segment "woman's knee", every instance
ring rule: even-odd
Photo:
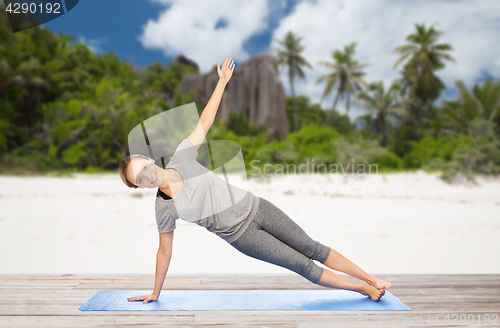
[[[308,280],[315,284],[317,284],[321,278],[323,273],[324,269],[320,267],[310,260],[309,260],[307,265],[303,266],[303,268],[296,272]]]
[[[303,252],[304,255],[310,259],[313,260],[319,261],[321,263],[325,263],[328,258],[331,250],[330,247],[326,246],[321,243],[317,241],[312,240],[309,247]]]
[[[318,261],[323,264],[324,263],[326,262],[331,252],[331,248],[317,241],[316,242],[316,251],[314,255],[315,257],[314,259]]]

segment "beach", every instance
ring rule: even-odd
[[[347,174],[328,175],[308,174],[277,176],[260,179],[251,178],[246,182],[238,177],[232,177],[231,182],[237,186],[247,186],[249,191],[268,200],[280,208],[304,229],[309,236],[334,249],[371,274],[414,273],[450,274],[455,273],[500,273],[500,263],[497,258],[500,247],[500,178],[478,176],[476,184],[468,183],[449,185],[434,174],[419,171],[414,173],[376,174],[359,176]],[[154,211],[156,189],[128,189],[116,174],[74,174],[70,177],[30,177],[0,176],[0,274],[20,273],[56,274],[83,273],[154,273],[159,240]],[[177,219],[177,228],[174,234],[173,256],[167,274],[210,273],[224,274],[287,273],[291,271],[241,254],[226,242],[200,226]]]

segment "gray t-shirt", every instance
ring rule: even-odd
[[[184,139],[171,158],[166,167],[175,169],[183,176],[184,184],[182,189],[178,196],[173,199],[164,200],[157,197],[155,206],[156,218],[159,233],[169,232],[176,228],[176,220],[180,218],[188,222],[195,223],[220,237],[229,243],[235,241],[245,230],[254,218],[261,198],[252,193],[241,189],[227,182],[199,163],[196,158],[199,154],[196,148],[188,139]]]

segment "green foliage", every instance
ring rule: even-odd
[[[193,101],[195,94],[179,95],[179,86],[183,74],[199,74],[189,66],[173,63],[166,67],[157,62],[142,70],[127,62],[121,61],[115,53],[94,54],[84,44],[76,42],[74,37],[61,33],[58,37],[49,30],[39,26],[16,34],[9,33],[9,22],[5,19],[4,8],[0,8],[0,122],[0,171],[9,171],[11,166],[20,165],[31,171],[86,169],[91,171],[109,169],[116,170],[120,160],[128,154],[127,139],[129,131],[142,120],[169,109],[163,98],[171,96],[175,106]]]
[[[325,121],[328,114],[331,115],[331,120],[326,125],[336,130],[341,134],[348,134],[354,131],[355,127],[351,122],[349,118],[346,114],[340,114],[336,109],[330,114],[329,111],[325,111],[319,104],[311,104],[308,96],[297,96],[296,101],[298,114],[300,118],[298,122],[298,131],[304,126],[311,125],[321,126]],[[287,106],[286,108],[288,121],[289,130],[294,132],[294,105],[292,96],[286,96]]]
[[[337,156],[333,141],[341,136],[339,133],[330,127],[318,127],[311,125],[303,127],[296,133],[290,133],[286,139],[281,141],[276,140],[272,141],[268,141],[267,133],[251,135],[237,135],[219,120],[216,120],[214,124],[211,128],[207,136],[207,140],[232,140],[237,142],[241,146],[247,170],[250,175],[258,174],[258,168],[261,172],[266,164],[300,164],[313,159],[321,163],[334,163]],[[270,173],[273,169],[267,169],[266,172]]]
[[[256,122],[252,120],[249,120],[248,116],[242,113],[230,112],[228,120],[226,124],[227,129],[231,131],[236,135],[241,136],[252,136],[265,135],[267,132],[267,128],[263,125],[260,126],[256,124]]]
[[[355,172],[364,173],[395,170],[400,169],[402,165],[401,159],[388,150],[379,146],[376,140],[369,140],[357,137],[350,140],[329,127],[319,127],[311,125],[303,127],[296,133],[290,133],[284,141],[274,141],[259,147],[253,158],[249,159],[251,169],[249,174],[267,173],[278,173],[286,167],[298,167],[302,164],[309,164],[309,170],[313,170],[313,163],[315,172],[322,173],[326,172],[333,173],[345,173],[347,168],[355,166]],[[268,164],[272,164],[270,168]]]
[[[267,164],[280,164],[265,170],[267,174],[278,171],[285,165],[295,165],[296,167],[301,164],[330,164],[335,163],[337,156],[337,152],[334,146],[333,141],[341,136],[335,130],[329,127],[318,127],[310,125],[302,127],[297,133],[290,133],[286,139],[281,141],[274,141],[264,145],[257,150],[255,158],[257,161],[251,164],[253,169],[258,168],[264,172],[264,167]]]
[[[246,169],[248,170],[251,168],[250,164],[253,160],[257,159],[257,150],[263,147],[267,144],[267,135],[265,131],[263,134],[249,135],[237,135],[218,119],[216,119],[214,123],[210,129],[207,135],[207,140],[231,140],[237,142],[241,147]]]
[[[403,167],[403,160],[395,154],[392,152],[388,150],[386,150],[381,156],[375,159],[375,163],[378,167],[381,173],[382,172],[387,172],[398,171],[402,169]]]
[[[333,144],[336,148],[339,155],[336,162],[345,168],[349,164],[359,169],[363,167],[365,169],[365,173],[372,173],[390,171],[393,169],[400,169],[402,166],[401,159],[388,150],[380,146],[376,140],[365,139],[357,137],[352,140],[342,137]]]
[[[454,150],[449,161],[439,157],[431,159],[424,168],[427,170],[442,170],[441,178],[447,181],[452,181],[460,173],[469,180],[474,180],[475,174],[493,174],[497,175],[500,171],[500,140],[498,136],[494,134],[494,124],[488,120],[480,119],[476,119],[471,122],[467,131],[472,141],[461,145]]]
[[[335,159],[336,155],[333,145],[334,140],[340,137],[340,133],[329,127],[319,127],[312,125],[303,126],[297,133],[290,133],[287,139],[296,151],[295,162],[302,162],[309,157],[317,158],[321,161],[326,161]]]
[[[372,134],[376,134],[380,136],[380,143],[382,147],[386,147],[387,143],[388,135],[392,129],[391,119],[401,119],[408,115],[407,114],[403,103],[400,103],[397,96],[398,84],[392,84],[386,92],[383,82],[379,80],[379,82],[370,83],[368,87],[369,92],[363,91],[357,94],[357,98],[362,106],[375,114],[375,119],[372,118],[370,114],[360,117],[360,121],[364,123],[365,135],[371,136]]]
[[[444,122],[443,130],[453,132],[465,133],[472,121],[478,118],[492,122],[498,122],[497,118],[500,116],[500,82],[494,83],[490,77],[482,86],[476,84],[473,88],[472,93],[468,91],[462,81],[455,81],[460,93],[457,100],[443,102],[443,108],[440,113]],[[498,124],[494,128],[498,134],[500,128]]]
[[[172,94],[176,92],[182,80],[182,78],[185,74],[200,75],[193,67],[172,62],[168,64],[168,67],[163,66],[160,62],[156,61],[148,66],[144,71],[143,78],[144,83],[150,86],[150,90],[157,93],[168,93]]]
[[[80,142],[74,145],[73,145],[63,152],[62,157],[63,155],[63,161],[65,164],[74,165],[78,164],[82,161],[86,161],[85,157],[87,156],[86,151],[81,147],[85,144],[82,142]]]
[[[444,161],[448,161],[452,159],[453,154],[457,149],[462,148],[468,145],[473,145],[475,140],[470,136],[461,134],[457,136],[447,136],[435,138],[431,136],[425,136],[419,141],[414,143],[408,153],[403,157],[404,168],[417,168],[427,164],[432,159],[441,159]]]

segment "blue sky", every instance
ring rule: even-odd
[[[181,53],[197,62],[202,72],[208,72],[218,60],[221,64],[227,56],[233,56],[237,65],[258,52],[272,52],[277,45],[273,40],[281,38],[290,30],[302,37],[304,48],[303,56],[314,66],[313,70],[305,69],[306,79],[294,82],[297,93],[309,96],[313,102],[319,102],[325,85],[314,83],[318,77],[328,72],[317,61],[330,61],[332,51],[353,42],[357,42],[355,58],[362,63],[368,63],[366,78],[367,82],[382,80],[386,87],[399,76],[400,65],[396,70],[392,67],[398,56],[394,51],[395,47],[404,43],[407,36],[415,30],[414,23],[430,25],[443,32],[439,42],[451,44],[454,49],[450,54],[456,59],[456,63],[447,62],[444,70],[439,71],[438,75],[449,89],[440,99],[448,99],[456,96],[455,80],[462,79],[469,88],[491,76],[496,80],[500,75],[500,0],[424,0],[418,1],[386,0],[171,0],[82,0],[75,8],[65,15],[43,25],[57,33],[61,30],[76,37],[90,47],[95,52],[114,51],[124,60],[133,62],[138,66],[143,67],[157,60],[165,64]],[[290,87],[284,70],[281,77],[286,93],[290,94]],[[333,93],[322,102],[323,108],[330,108],[334,97]],[[352,118],[364,113],[363,109],[353,107],[350,112]],[[339,102],[339,111],[343,112],[343,103]]]
[[[173,53],[166,54],[160,49],[146,48],[140,41],[144,26],[149,20],[157,19],[159,14],[169,10],[173,5],[167,1],[131,0],[80,0],[79,4],[69,13],[43,25],[56,33],[62,30],[64,33],[74,35],[81,42],[85,43],[95,52],[101,52],[112,51],[117,53],[121,59],[133,62],[140,67],[144,67],[155,61],[166,63],[170,62],[176,57]],[[271,31],[276,28],[279,19],[270,19],[268,28],[260,33],[251,36],[244,41],[244,48],[249,54],[253,54],[266,51],[271,43]],[[297,1],[289,0],[283,3],[283,16],[289,14]],[[227,20],[221,19],[214,24],[214,29],[227,28]],[[226,57],[214,60],[223,61]],[[239,59],[235,58],[237,63]]]
[[[172,61],[173,57],[165,57],[161,50],[147,49],[143,47],[139,40],[141,33],[141,27],[150,19],[157,16],[159,11],[165,10],[166,6],[148,1],[142,0],[80,0],[78,4],[73,10],[58,18],[43,25],[58,34],[61,29],[64,33],[73,35],[83,42],[89,45],[95,52],[110,51],[116,52],[122,60],[134,62],[138,66],[143,67],[157,60],[164,63]]]

